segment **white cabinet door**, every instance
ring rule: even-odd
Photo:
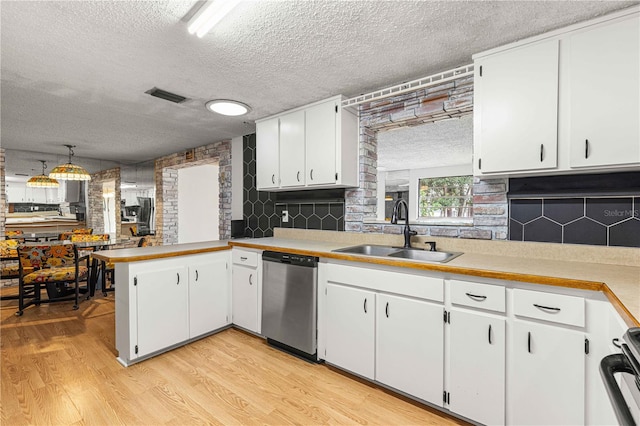
[[[188,340],[189,336],[188,289],[188,271],[186,267],[174,267],[172,268],[159,268],[149,272],[142,272],[137,274],[136,295],[138,349],[137,358]]]
[[[475,82],[477,90],[475,96],[475,105],[476,123],[480,124],[475,134],[479,139],[479,153],[476,153],[476,165],[481,173],[506,172],[555,168],[557,163],[558,75],[558,41],[554,40],[516,49],[484,58],[475,62],[476,72]]]
[[[338,115],[338,101],[333,100],[312,107],[306,110],[305,126],[306,146],[306,183],[309,185],[319,185],[334,184],[336,180],[336,146],[337,142],[336,135],[336,122]]]
[[[585,337],[583,333],[561,328],[516,320],[510,327],[509,364],[507,375],[507,423],[517,425],[584,425],[585,371]]]
[[[640,17],[631,19],[576,34],[570,37],[569,73],[570,125],[570,167],[601,166],[640,163]]]
[[[407,298],[378,293],[376,303],[376,357],[375,380],[434,404],[442,406],[444,351],[443,345],[444,337],[443,306]]]
[[[474,312],[453,309],[450,317],[449,340],[449,387],[449,410],[483,424],[492,425],[505,425],[505,319]]]
[[[256,184],[258,190],[269,188],[277,188],[279,185],[279,123],[278,118],[274,118],[256,123],[256,176],[257,180]]]
[[[375,296],[374,292],[333,284],[327,284],[326,293],[326,351],[325,360],[330,363],[372,380],[374,379]]]
[[[256,333],[261,332],[258,328],[258,276],[256,268],[250,268],[234,264],[232,276],[232,303],[233,323],[243,328]]]
[[[221,256],[218,258],[200,262],[189,266],[189,321],[190,339],[212,331],[229,324],[229,273],[227,256]]]
[[[281,116],[280,119],[280,175],[282,187],[297,186],[304,186],[305,184],[305,111],[301,110]]]

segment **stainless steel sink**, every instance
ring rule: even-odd
[[[398,252],[400,249],[396,247],[385,246],[375,245],[361,245],[357,246],[349,247],[333,250],[335,252],[340,252],[344,253],[365,255],[372,256],[387,256],[394,252]]]
[[[403,249],[403,250],[392,253],[387,256],[421,261],[432,262],[444,263],[449,261],[461,255],[463,253],[455,252],[449,252],[429,251],[419,250]]]
[[[360,245],[333,250],[335,252],[380,257],[390,257],[429,262],[445,263],[461,255],[463,253],[453,252],[429,251],[418,249],[408,249],[397,247],[374,245]]]

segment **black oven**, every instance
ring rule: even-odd
[[[621,425],[636,425],[639,420],[637,417],[638,409],[640,405],[640,328],[631,328],[625,334],[623,338],[625,342],[620,345],[622,353],[609,355],[602,359],[600,366],[600,372],[617,418]],[[618,373],[622,373],[620,386],[615,376]]]

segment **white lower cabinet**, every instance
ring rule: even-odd
[[[510,325],[509,366],[507,372],[507,423],[517,425],[581,425],[585,423],[585,336],[583,332],[530,322],[515,320]]]
[[[136,273],[137,305],[137,344],[134,351],[137,357],[141,357],[179,343],[189,338],[188,271],[186,267],[169,267]]]
[[[449,367],[448,404],[451,411],[478,422],[489,425],[505,425],[505,331],[506,319],[474,311],[452,309],[449,319],[449,345],[448,353]]]
[[[359,375],[373,380],[375,373],[375,348],[374,344],[375,332],[375,316],[376,296],[375,292],[334,284],[327,284],[326,289],[326,349],[325,360],[330,363]]]
[[[153,354],[165,351],[229,324],[228,320],[230,303],[229,296],[231,282],[229,274],[230,251],[223,251],[134,262],[116,263],[115,281],[119,283],[115,296],[116,324],[116,346],[119,362],[126,366],[144,359]]]
[[[259,319],[260,317],[260,287],[261,283],[258,253],[246,250],[237,249],[233,249],[232,258],[233,258],[232,275],[232,320],[233,324],[252,332],[260,334],[261,330]]]
[[[229,280],[229,267],[227,258],[218,258],[196,263],[189,266],[189,337],[193,338],[220,328],[229,324],[229,299],[230,295]]]
[[[384,294],[378,294],[376,304],[376,357],[375,380],[434,404],[442,407],[443,373],[444,360],[443,341],[444,337],[443,306],[419,300]]]

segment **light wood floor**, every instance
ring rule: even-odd
[[[218,424],[231,425],[342,424],[429,425],[464,424],[409,400],[323,365],[310,364],[267,346],[262,339],[234,329],[230,329],[125,369],[115,360],[114,294],[104,298],[100,295],[90,301],[83,301],[78,311],[72,311],[71,302],[27,308],[21,318],[14,315],[17,301],[2,301],[0,312],[1,391],[0,424],[5,425],[105,425]]]

